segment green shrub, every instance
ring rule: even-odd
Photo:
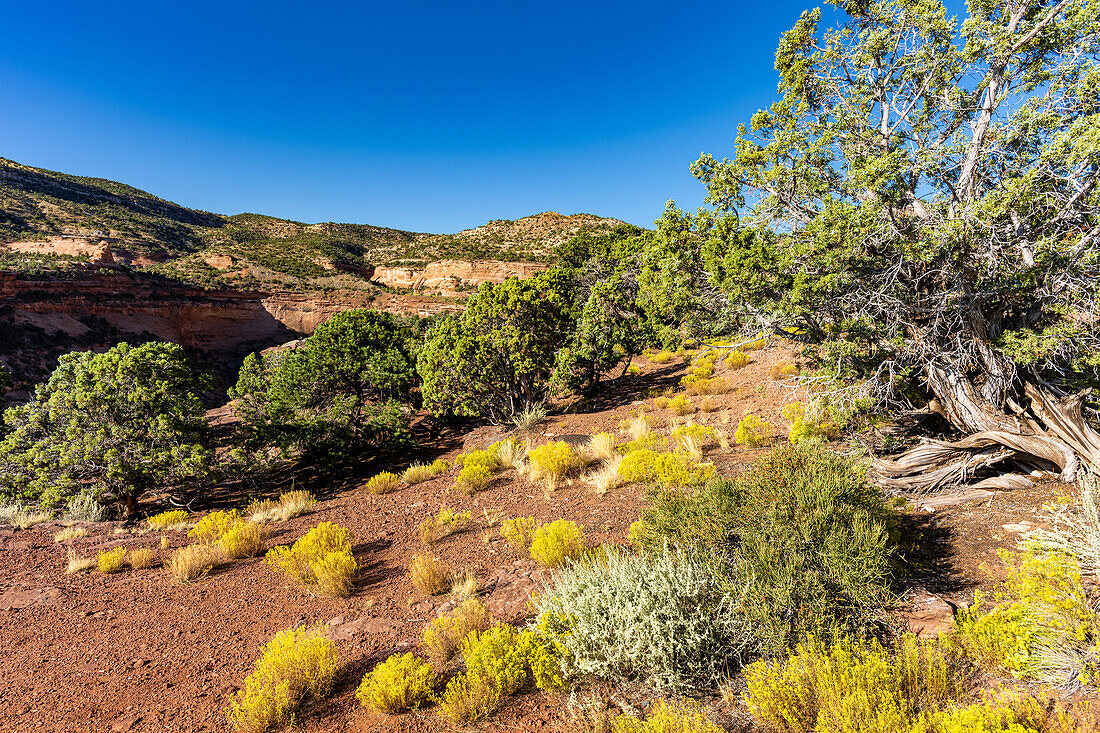
[[[392,655],[364,676],[356,692],[356,697],[363,706],[388,713],[396,713],[417,708],[432,695],[435,683],[435,673],[431,666],[422,662],[410,653]]]
[[[562,519],[558,519],[553,522],[539,526],[533,534],[530,548],[531,556],[542,565],[549,567],[555,567],[562,564],[568,559],[575,559],[585,551],[585,543],[581,527],[573,522]]]
[[[754,632],[737,608],[737,595],[722,590],[712,565],[692,555],[668,549],[635,557],[613,547],[599,556],[580,560],[555,575],[551,588],[535,597],[540,627],[547,630],[578,672],[613,681],[641,681],[661,689],[715,689],[721,677],[736,668],[757,646]]]
[[[665,542],[729,557],[722,573],[731,587],[747,588],[743,605],[773,651],[784,648],[810,633],[828,638],[839,629],[856,633],[879,623],[882,605],[888,600],[895,552],[891,531],[894,517],[878,491],[867,481],[865,467],[816,445],[796,446],[784,445],[769,452],[732,480],[713,481],[694,493],[670,488],[653,494],[653,504],[630,535],[642,547],[658,551]]]

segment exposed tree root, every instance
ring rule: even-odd
[[[1087,424],[1082,412],[1082,403],[1088,391],[1059,400],[1034,385],[1026,384],[1024,390],[1030,403],[1030,410],[1025,410],[1010,399],[1006,403],[1013,414],[999,410],[979,396],[973,384],[956,372],[929,367],[928,382],[936,397],[928,408],[940,414],[967,437],[952,442],[928,440],[894,458],[879,458],[872,465],[872,476],[886,488],[915,493],[925,493],[968,485],[984,488],[1018,488],[1029,484],[1033,476],[1056,473],[1065,482],[1075,481],[1081,468],[1100,469],[1100,435]]]

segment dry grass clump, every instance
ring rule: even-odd
[[[245,681],[242,689],[233,696],[227,711],[229,722],[236,733],[263,733],[273,727],[285,727],[294,724],[294,712],[305,699],[320,700],[328,695],[339,667],[339,656],[335,643],[326,637],[323,631],[292,628],[280,632],[265,646],[253,672]]]
[[[479,585],[476,575],[472,571],[467,569],[455,573],[451,581],[450,596],[463,600],[469,599],[477,593]]]
[[[96,565],[99,572],[107,574],[117,572],[122,569],[126,551],[125,547],[120,546],[110,550],[97,553],[96,560]]]
[[[279,518],[282,520],[293,518],[311,512],[317,503],[316,497],[310,492],[306,490],[294,490],[280,495],[279,502],[281,509]]]
[[[654,408],[659,410],[663,410],[667,409],[670,397],[663,395],[661,395],[653,399],[653,404]]]
[[[28,528],[51,520],[53,516],[51,512],[29,510],[18,504],[0,505],[0,524],[10,524],[24,530]]]
[[[462,641],[473,631],[484,631],[489,625],[489,614],[483,603],[475,598],[468,598],[448,614],[443,615],[428,624],[424,629],[421,641],[421,650],[437,669],[441,670],[455,656]]]
[[[616,439],[613,434],[606,432],[601,432],[590,436],[588,443],[588,447],[594,455],[603,461],[609,461],[619,454],[615,449]]]
[[[265,499],[252,502],[246,510],[252,522],[284,521],[308,513],[315,507],[317,500],[313,494],[306,490],[294,490],[280,495],[277,500]]]
[[[621,486],[623,482],[618,470],[623,458],[621,454],[616,453],[602,464],[600,468],[588,474],[586,478],[591,484],[596,494],[603,496],[607,491]]]
[[[426,554],[415,554],[409,566],[409,577],[412,584],[416,589],[430,596],[439,595],[449,590],[451,586],[453,574],[451,568],[441,561]]]
[[[219,540],[219,545],[228,557],[237,559],[254,557],[262,551],[266,534],[265,528],[259,523],[241,521],[232,526]]]
[[[414,463],[405,469],[401,476],[401,480],[406,484],[410,486],[424,482],[434,477],[436,474],[429,465],[421,463]]]
[[[220,547],[213,544],[192,544],[178,549],[173,552],[166,566],[169,573],[179,582],[188,584],[198,581],[213,569],[225,562],[225,557]]]
[[[67,573],[72,574],[80,572],[88,571],[97,566],[97,561],[95,557],[82,557],[78,555],[71,548],[68,553],[68,561],[66,569]]]
[[[334,597],[345,597],[350,595],[359,566],[353,555],[349,533],[337,524],[323,521],[300,538],[291,546],[280,545],[269,550],[264,559],[272,567],[289,575],[302,583],[311,594]]]
[[[500,534],[511,546],[524,555],[528,553],[534,533],[538,526],[538,521],[533,517],[517,517],[517,518],[503,521],[500,530]]]
[[[490,448],[501,466],[522,471],[524,462],[527,457],[530,450],[530,446],[529,442],[521,443],[512,437],[493,444]]]
[[[88,533],[87,529],[82,527],[69,527],[64,529],[63,529],[54,534],[54,539],[55,543],[61,543],[69,540],[87,535]]]
[[[369,493],[376,494],[387,494],[396,490],[400,485],[401,477],[392,472],[384,471],[372,477],[366,484],[366,488]]]
[[[530,406],[513,416],[512,420],[517,429],[527,432],[532,430],[546,420],[548,416],[548,409],[543,405],[539,404]]]
[[[653,419],[648,415],[644,413],[641,413],[628,419],[620,422],[619,426],[622,432],[633,441],[637,441],[645,437],[651,432],[654,425]]]
[[[134,550],[130,553],[127,559],[131,568],[136,570],[141,569],[146,569],[152,566],[155,558],[155,553],[151,548],[143,547]]]

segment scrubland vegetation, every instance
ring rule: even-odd
[[[216,439],[197,396],[209,387],[179,346],[157,342],[67,355],[26,404],[6,410],[0,437],[0,492],[5,520],[25,530],[67,512],[70,522],[139,517],[150,496],[201,511],[152,511],[138,532],[183,533],[193,541],[168,553],[110,542],[66,551],[71,582],[119,583],[160,561],[181,595],[221,566],[292,579],[303,609],[352,607],[348,597],[369,593],[364,553],[391,540],[395,523],[412,527],[412,551],[379,574],[403,589],[420,625],[388,659],[356,659],[355,697],[372,714],[429,716],[462,728],[496,714],[514,696],[554,690],[550,705],[614,690],[642,692],[649,709],[591,717],[592,731],[721,731],[719,708],[744,712],[743,729],[796,733],[1071,733],[1097,730],[1097,708],[1064,692],[1095,698],[1100,684],[1100,633],[1095,590],[1100,580],[1100,437],[1093,387],[1100,387],[1100,144],[1097,140],[1100,22],[1095,1],[972,4],[962,25],[935,2],[847,3],[839,32],[819,31],[820,11],[806,11],[781,42],[776,58],[780,99],[739,130],[732,157],[701,156],[691,170],[708,188],[708,206],[691,215],[670,204],[652,232],[628,226],[581,233],[555,249],[552,266],[529,278],[482,285],[459,312],[424,320],[355,309],[335,315],[299,343],[246,357],[231,391],[234,426]],[[896,496],[966,487],[1009,488],[1033,477],[1078,484],[1081,499],[1057,506],[1000,558],[998,588],[958,607],[935,640],[904,634],[898,613],[924,570],[901,537],[906,513]],[[335,635],[295,626],[272,637],[225,713],[235,731],[256,732],[292,725],[304,702],[324,700],[343,674]],[[487,595],[515,580],[452,553],[474,530],[542,584],[515,618],[494,618]],[[646,497],[624,544],[603,515],[535,517],[530,503],[507,516],[494,503],[507,490],[559,508],[580,494],[610,505],[624,489]],[[378,517],[370,537],[355,537],[339,523],[298,518],[326,505],[303,489],[260,500],[291,468],[312,470],[319,492],[358,482],[361,491],[339,511]],[[602,399],[622,408],[590,436],[556,429],[566,416],[596,411]],[[471,427],[493,431],[437,457],[412,436],[460,433]],[[733,398],[762,394],[783,389],[783,409],[732,411]],[[207,511],[213,486],[240,489],[240,507]],[[789,360],[767,362],[762,350],[779,338],[798,344]],[[87,531],[51,528],[56,543],[80,543]]]

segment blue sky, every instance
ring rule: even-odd
[[[365,2],[48,2],[6,3],[4,44],[0,45],[0,156],[46,168],[119,180],[191,207],[228,214],[249,211],[306,221],[346,221],[433,232],[453,232],[497,218],[514,218],[547,210],[597,213],[648,227],[671,197],[690,210],[702,203],[703,187],[691,178],[688,167],[701,151],[727,153],[737,125],[775,97],[774,51],[780,32],[792,26],[807,2],[559,2],[555,3]]]

